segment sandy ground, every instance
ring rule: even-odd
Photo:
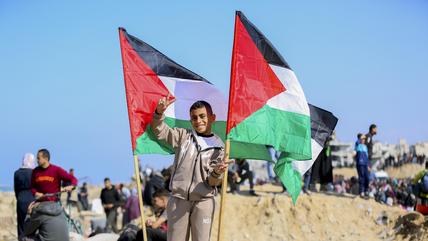
[[[385,170],[391,178],[404,178],[411,177],[415,176],[418,172],[424,169],[424,165],[414,164],[407,164],[397,168],[388,168]],[[333,170],[333,174],[336,175],[342,175],[346,178],[349,178],[353,176],[358,176],[357,173],[356,168],[334,168]]]
[[[331,195],[324,193],[314,193],[310,195],[300,195],[296,206],[293,205],[290,196],[280,193],[281,188],[277,186],[266,185],[256,186],[256,190],[261,196],[257,197],[247,196],[245,190],[240,194],[227,194],[226,199],[224,229],[224,240],[231,241],[240,241],[249,240],[253,241],[264,240],[280,241],[287,240],[428,240],[428,218],[413,212],[407,212],[397,207],[391,207],[377,203],[373,200],[367,200],[348,195],[342,196]],[[16,240],[16,230],[15,199],[13,193],[0,193],[0,241]],[[217,196],[217,211],[213,220],[212,241],[217,239],[219,203],[221,198]],[[88,225],[91,218],[96,217],[93,213],[86,212],[79,216],[83,224]],[[405,167],[392,175],[400,175],[404,172],[413,173],[420,169],[412,167]],[[92,187],[89,194],[91,199],[99,196],[100,188]]]

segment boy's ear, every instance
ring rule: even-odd
[[[216,120],[216,116],[217,115],[213,114],[211,116],[211,121],[215,122],[214,121]]]

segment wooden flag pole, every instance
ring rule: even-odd
[[[218,235],[217,239],[218,241],[222,241],[224,232],[223,231],[223,221],[224,217],[223,213],[225,208],[225,200],[227,187],[227,183],[228,171],[227,169],[224,174],[221,191],[222,189],[221,196],[220,209],[218,227]],[[230,140],[226,140],[225,147],[225,156],[224,161],[227,162],[229,161],[230,144]]]
[[[138,160],[138,156],[134,154],[134,167],[137,186],[137,190],[139,199],[140,214],[142,230],[143,230],[143,238],[147,241],[147,236],[146,223],[144,213],[144,209],[142,195],[142,190],[141,186],[140,173]],[[122,43],[122,39],[126,38],[123,36],[121,31],[127,32],[126,31],[126,30],[122,28],[118,28],[119,34],[119,39],[122,59],[122,63],[123,71],[125,82],[125,92],[127,93],[127,80],[126,82],[127,77],[125,69],[125,66],[123,62],[124,60],[124,53]],[[131,120],[131,112],[130,107],[131,107],[130,103],[131,103],[127,94],[126,95],[126,96],[128,111],[129,120],[131,132],[131,140],[133,152],[135,149],[135,142],[132,131],[133,127]]]
[[[140,212],[141,224],[142,227],[144,240],[147,240],[147,236],[146,223],[144,213],[144,209],[142,195],[142,190],[141,186],[140,173],[138,160],[138,156],[136,155],[134,155],[134,166],[136,179],[138,195],[139,199]]]

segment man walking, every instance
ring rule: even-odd
[[[106,216],[107,221],[106,222],[106,230],[116,232],[117,234],[118,230],[116,225],[117,217],[117,209],[119,205],[120,207],[121,200],[120,196],[118,192],[111,183],[110,179],[105,177],[104,182],[105,188],[102,189],[100,199],[101,197],[102,205],[103,205]]]

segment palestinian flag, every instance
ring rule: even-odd
[[[310,161],[298,161],[292,160],[280,154],[279,159],[275,165],[274,170],[277,175],[285,185],[295,204],[302,188],[302,177],[311,167],[323,149],[326,142],[331,135],[338,121],[338,119],[330,112],[309,104],[311,120],[311,136],[312,158]]]
[[[227,130],[227,138],[231,140],[231,151],[230,156],[233,158],[267,159],[271,157],[266,158],[267,146],[272,146],[275,150],[280,151],[288,158],[295,160],[310,160],[312,156],[311,145],[310,111],[302,88],[296,76],[291,68],[271,43],[240,11],[236,12],[231,76]]]
[[[170,154],[174,153],[170,146],[157,142],[150,128],[150,123],[159,99],[170,94],[171,98],[176,98],[176,100],[165,112],[165,122],[171,127],[191,128],[189,113],[190,106],[195,102],[199,100],[204,100],[211,104],[213,111],[216,115],[217,122],[213,124],[213,131],[222,138],[225,139],[226,119],[226,100],[219,90],[215,88],[212,84],[202,77],[178,64],[148,44],[129,34],[123,28],[119,28],[120,42],[122,57],[127,103],[131,134],[132,146],[134,154]]]

